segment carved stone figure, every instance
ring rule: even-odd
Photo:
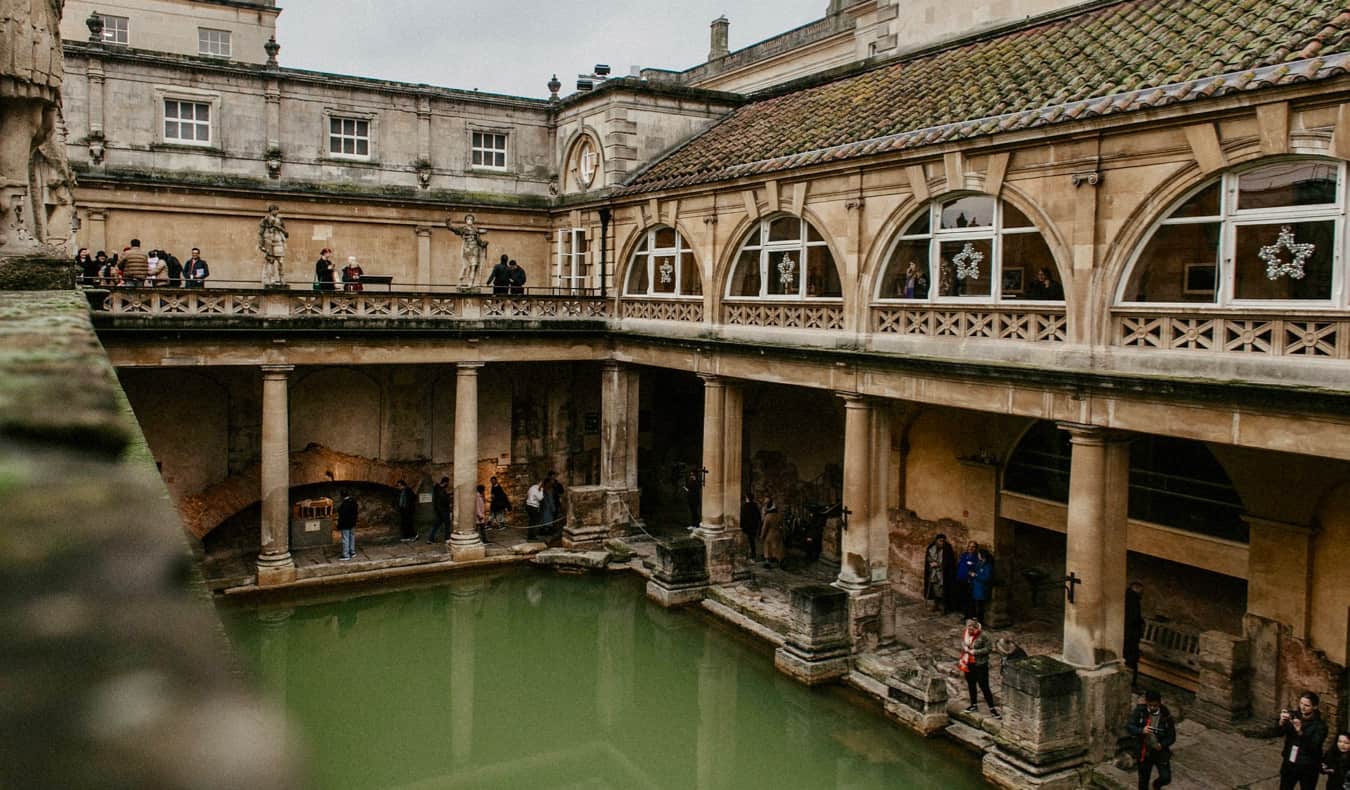
[[[463,263],[459,278],[459,286],[468,288],[477,284],[479,270],[489,243],[484,238],[488,231],[480,228],[475,224],[474,214],[466,214],[464,226],[457,226],[447,217],[446,227],[461,238]]]
[[[48,235],[47,204],[63,205],[63,198],[73,181],[66,161],[65,148],[58,136],[63,65],[59,28],[64,0],[0,0],[0,254],[11,256],[64,254],[63,250],[48,245],[49,240],[66,240],[70,234],[65,227],[50,227],[56,233]]]
[[[284,287],[286,283],[284,277],[284,260],[288,235],[284,221],[279,214],[279,206],[272,204],[267,209],[268,213],[260,220],[258,231],[258,246],[264,257],[264,263],[262,273],[262,285],[270,287]]]

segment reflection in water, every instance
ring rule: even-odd
[[[690,612],[668,611],[645,602],[641,581],[633,577],[558,576],[531,571],[511,571],[494,576],[457,579],[438,586],[297,606],[285,613],[222,609],[228,631],[267,689],[290,708],[307,741],[314,786],[325,788],[700,788],[961,788],[982,786],[973,760],[942,744],[914,737],[831,689],[806,689],[774,671],[770,654]]]

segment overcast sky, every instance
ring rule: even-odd
[[[546,2],[539,0],[346,0],[279,0],[278,42],[283,46],[279,58],[283,66],[541,98],[547,97],[546,81],[555,72],[563,83],[562,96],[573,91],[578,73],[589,73],[596,63],[608,63],[616,76],[628,75],[631,66],[683,69],[705,61],[709,46],[709,23],[723,13],[730,21],[729,46],[732,51],[824,16],[829,0],[626,0],[608,3]]]

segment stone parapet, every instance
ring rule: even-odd
[[[618,489],[602,486],[575,486],[569,489],[567,517],[563,528],[562,545],[568,549],[599,548],[610,538],[627,535],[630,516],[638,507],[639,491],[635,489]]]
[[[1087,762],[1086,727],[1080,707],[1081,683],[1077,668],[1049,656],[1036,656],[1009,663],[1003,674],[1003,725],[993,750],[984,758],[983,769],[985,779],[1000,788],[1076,788]]]

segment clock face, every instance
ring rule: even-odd
[[[584,140],[579,147],[578,170],[579,180],[583,186],[588,187],[592,184],[598,167],[598,154],[589,140]]]

